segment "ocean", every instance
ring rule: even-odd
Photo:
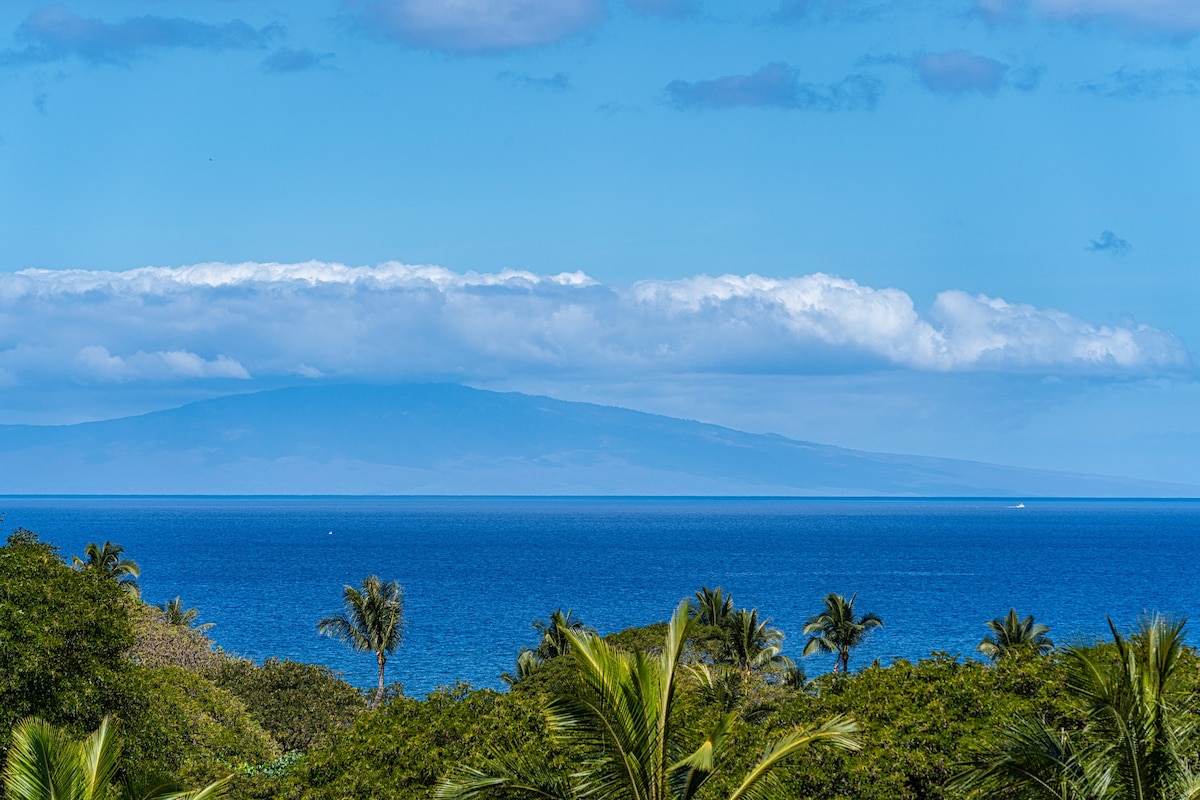
[[[82,553],[89,540],[118,542],[142,568],[143,598],[156,605],[177,595],[215,625],[210,635],[223,649],[259,660],[272,656],[326,664],[360,687],[375,682],[375,659],[317,634],[316,621],[340,609],[341,587],[372,574],[402,583],[406,593],[405,643],[388,664],[388,676],[416,696],[457,681],[497,688],[521,647],[537,644],[531,623],[562,607],[604,633],[667,619],[677,603],[704,585],[725,587],[739,607],[755,607],[786,633],[785,653],[800,658],[803,621],[820,610],[824,594],[857,594],[856,609],[878,613],[885,622],[852,657],[851,669],[879,660],[924,658],[934,650],[971,658],[989,620],[1014,608],[1049,625],[1057,643],[1084,642],[1107,633],[1106,615],[1126,629],[1146,610],[1193,617],[1200,608],[1200,501],[1030,500],[1018,509],[1014,500],[521,498],[0,497],[5,531],[25,527],[60,548],[64,557]],[[815,656],[801,663],[810,676],[830,669],[833,659]]]

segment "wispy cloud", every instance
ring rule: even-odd
[[[815,21],[826,22],[837,20],[858,22],[876,19],[896,9],[898,4],[891,0],[783,0],[770,15],[770,21],[779,24],[797,24]]]
[[[329,69],[329,63],[335,56],[331,53],[317,53],[308,48],[293,49],[287,48],[280,48],[265,58],[261,65],[263,71],[273,73],[291,73],[317,69]]]
[[[367,35],[420,48],[457,53],[496,53],[551,44],[571,37],[597,25],[604,17],[603,0],[455,0],[343,0],[343,12],[352,25]]]
[[[1078,87],[1081,91],[1106,97],[1131,100],[1144,99],[1154,99],[1171,96],[1200,96],[1200,68],[1168,68],[1144,69],[1125,66],[1112,73],[1105,79],[1084,83]]]
[[[212,359],[207,359],[186,350],[148,352],[140,351],[125,358],[113,355],[104,346],[92,345],[81,348],[74,359],[83,376],[96,378],[105,381],[124,382],[142,380],[164,380],[202,378],[228,378],[247,380],[251,377],[242,365],[235,360],[221,354]]]
[[[674,80],[664,88],[672,104],[681,109],[724,109],[740,107],[774,108],[792,110],[830,112],[873,108],[883,93],[883,83],[867,75],[854,74],[834,83],[823,84],[800,81],[798,69],[783,63],[769,64],[750,74],[726,76],[714,79],[694,81]]]
[[[1121,257],[1132,251],[1133,247],[1130,242],[1118,236],[1112,230],[1104,230],[1098,238],[1089,241],[1089,245],[1086,249],[1092,252],[1109,254],[1115,257]]]
[[[73,57],[95,64],[126,64],[135,58],[153,50],[187,48],[213,51],[263,48],[284,35],[283,27],[275,23],[258,29],[241,20],[212,24],[189,19],[148,15],[128,18],[120,22],[109,22],[96,18],[80,16],[66,6],[54,5],[35,10],[18,26],[15,37],[20,46],[0,51],[0,66],[17,66],[58,61]]]
[[[625,0],[626,7],[638,14],[645,16],[657,16],[675,18],[679,18],[687,16],[695,11],[697,5],[695,0]]]
[[[1186,40],[1200,33],[1200,5],[1193,0],[974,0],[974,12],[985,19],[998,23],[1014,22],[1032,16],[1084,25],[1099,25],[1109,27],[1128,35]]]
[[[528,88],[558,92],[568,91],[571,87],[570,75],[563,72],[558,72],[550,76],[535,76],[521,72],[503,71],[496,74],[498,79],[511,84]]]
[[[494,274],[459,273],[437,267],[389,263],[374,268],[314,262],[302,264],[209,264],[175,269],[149,268],[120,272],[30,270],[0,275],[0,372],[27,386],[46,380],[112,381],[257,378],[303,375],[366,378],[441,377],[465,381],[546,375],[607,377],[645,374],[856,373],[885,370],[1123,376],[1174,374],[1189,368],[1188,352],[1173,335],[1141,324],[1095,325],[1066,313],[953,290],[942,292],[927,313],[918,312],[909,294],[894,288],[879,289],[822,273],[787,279],[733,275],[639,282],[627,288],[602,285],[577,272],[545,277],[515,270]]]

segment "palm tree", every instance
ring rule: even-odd
[[[569,643],[567,636],[568,632],[583,633],[587,632],[594,633],[594,629],[586,625],[578,619],[573,617],[572,610],[563,611],[559,609],[551,613],[549,621],[537,620],[531,624],[541,635],[541,640],[535,652],[540,659],[547,660],[568,653]]]
[[[85,547],[85,560],[73,555],[73,563],[78,567],[96,572],[109,578],[116,580],[121,587],[135,598],[140,597],[140,587],[137,580],[140,576],[140,566],[130,559],[123,558],[124,547],[106,540],[102,546],[92,542]]]
[[[1054,642],[1046,635],[1050,628],[1043,624],[1035,624],[1031,615],[1019,620],[1015,609],[1011,609],[1006,617],[994,619],[985,623],[992,633],[984,638],[976,649],[992,661],[996,661],[1008,654],[1016,652],[1025,652],[1043,655],[1054,649]]]
[[[482,769],[463,765],[437,788],[435,796],[444,800],[464,800],[487,797],[579,799],[592,796],[644,800],[693,800],[712,775],[721,770],[731,749],[730,734],[737,714],[723,713],[695,750],[683,749],[693,732],[679,729],[672,711],[677,689],[679,661],[693,622],[686,600],[678,606],[669,625],[661,655],[622,652],[592,634],[567,633],[576,663],[579,689],[556,696],[547,708],[551,729],[560,740],[585,754],[583,766],[566,776],[510,756],[493,757]],[[857,729],[847,718],[837,717],[813,729],[798,729],[775,742],[741,778],[728,800],[754,798],[781,763],[810,745],[828,745],[853,750],[859,746],[850,736]]]
[[[707,587],[703,587],[695,593],[695,599],[691,604],[700,624],[715,626],[722,626],[733,612],[734,606],[732,596],[724,593],[721,587],[711,590]]]
[[[802,632],[809,637],[803,651],[803,658],[815,653],[834,653],[838,657],[832,672],[847,672],[851,649],[861,644],[870,630],[882,626],[882,619],[877,615],[869,612],[857,618],[854,609],[856,593],[847,600],[844,596],[832,593],[824,599],[824,610],[808,620]]]
[[[501,674],[501,680],[510,687],[514,686],[527,678],[545,662],[534,650],[526,648],[521,650],[516,661],[514,673],[505,672]]]
[[[139,783],[133,779],[117,783],[118,763],[121,747],[114,723],[106,716],[98,730],[82,742],[73,741],[62,731],[37,718],[26,719],[14,728],[4,770],[5,796],[10,800],[212,800],[225,796],[228,778],[210,784],[200,790],[186,791],[158,782]]]
[[[728,615],[723,626],[725,637],[720,653],[721,659],[747,673],[753,670],[774,667],[786,668],[792,661],[781,654],[784,632],[770,626],[770,618],[760,621],[757,609],[742,609]]]
[[[382,701],[385,685],[385,668],[387,657],[399,647],[402,638],[404,602],[403,588],[396,582],[383,583],[375,574],[364,579],[360,591],[348,585],[343,587],[343,612],[320,620],[317,626],[318,632],[348,643],[354,650],[376,653],[378,668],[378,687],[372,706],[376,706]]]
[[[1048,731],[1043,723],[1017,720],[996,749],[979,754],[953,783],[988,797],[998,792],[1024,800],[1089,800],[1102,797],[1118,800],[1177,800],[1200,797],[1200,779],[1188,767],[1197,749],[1197,729],[1190,717],[1188,679],[1180,662],[1184,652],[1184,622],[1157,616],[1143,618],[1136,633],[1125,639],[1109,619],[1114,644],[1087,648],[1072,648],[1067,652],[1068,690],[1081,702],[1087,715],[1086,744],[1077,743],[1077,735]]]
[[[205,623],[196,625],[195,621],[198,616],[198,610],[194,608],[184,609],[181,599],[178,595],[174,600],[165,602],[158,608],[162,613],[166,622],[171,625],[185,628],[202,633],[214,627],[216,623]]]

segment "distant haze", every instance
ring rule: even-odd
[[[213,399],[136,417],[66,426],[0,426],[0,491],[9,494],[392,494],[547,495],[786,495],[1179,497],[1200,495],[1200,487],[1006,467],[966,461],[856,451],[605,406],[443,384],[331,385],[286,389]]]

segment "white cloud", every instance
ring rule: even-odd
[[[415,47],[461,53],[487,53],[541,46],[568,38],[599,23],[605,14],[602,0],[343,0],[347,15],[360,30],[376,37],[395,40]]]
[[[194,353],[183,350],[149,352],[139,351],[126,358],[113,355],[103,346],[91,345],[83,348],[76,354],[75,363],[85,376],[107,381],[162,380],[205,378],[217,378],[250,379],[250,375],[239,362],[224,355],[208,360]]]
[[[29,385],[54,379],[124,381],[296,377],[484,380],[534,376],[587,377],[722,373],[854,373],[882,369],[945,372],[980,371],[1141,377],[1186,372],[1191,359],[1181,342],[1168,333],[1139,324],[1095,325],[1065,313],[952,290],[941,293],[927,314],[918,310],[908,294],[898,288],[879,289],[822,273],[786,279],[733,275],[639,282],[627,288],[603,285],[578,272],[543,277],[529,272],[458,273],[438,267],[389,263],[374,268],[312,262],[301,264],[205,264],[179,268],[145,268],[122,272],[30,270],[0,275],[0,369]]]

